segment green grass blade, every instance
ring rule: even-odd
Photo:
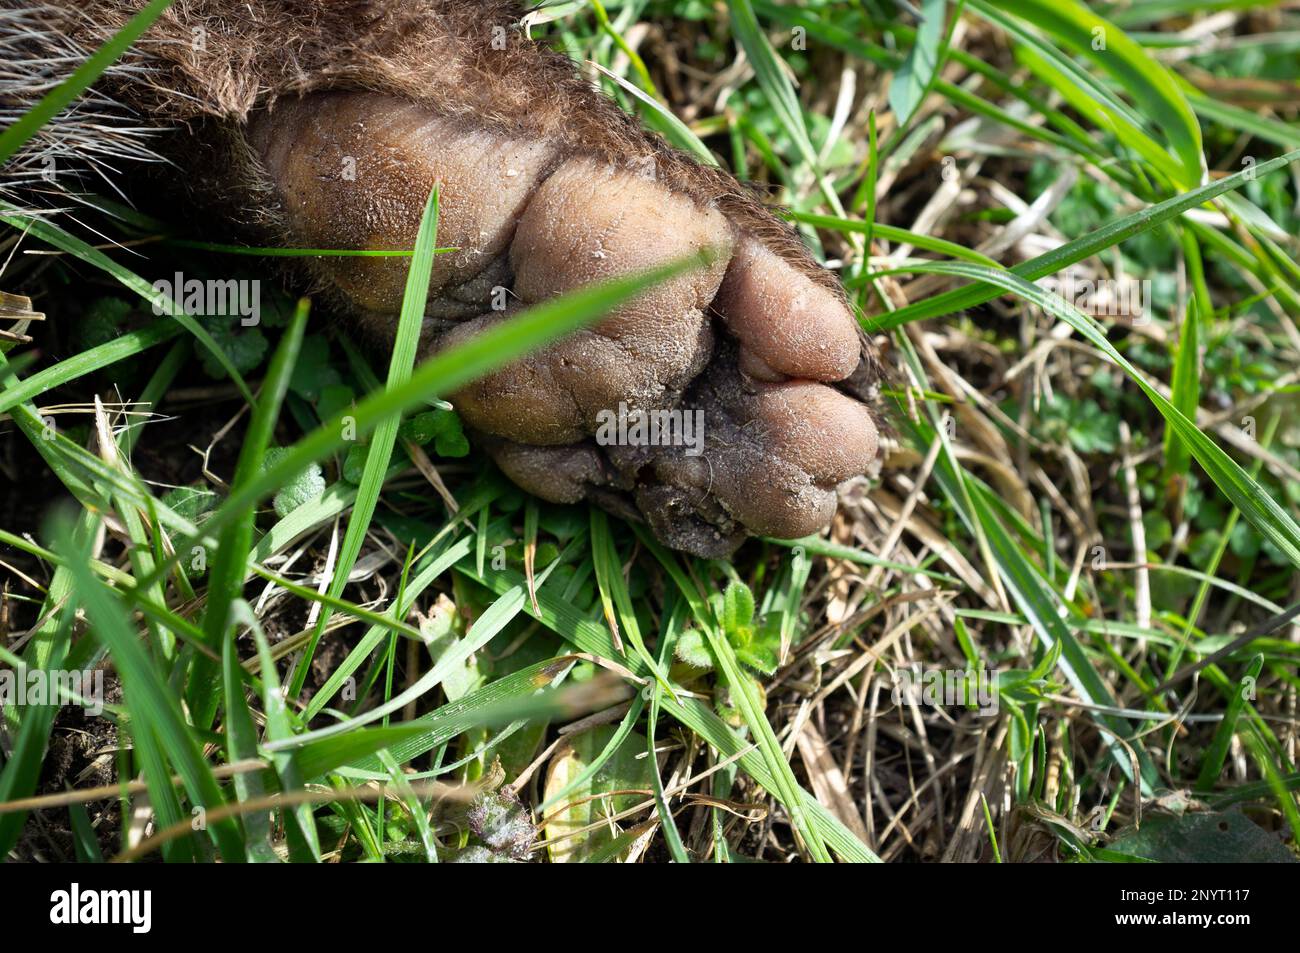
[[[702,141],[678,116],[653,97],[603,66],[593,62],[593,66],[601,73],[617,83],[619,87],[639,101],[649,112],[644,115],[672,145],[690,154],[698,161],[706,165],[718,166],[717,160]]]
[[[527,599],[527,585],[522,585],[508,590],[477,618],[464,638],[457,641],[440,656],[434,666],[410,687],[381,705],[347,721],[294,736],[290,739],[281,739],[268,746],[269,750],[283,750],[349,732],[398,710],[435,688],[452,672],[474,653],[481,649],[498,634],[518,615]],[[537,579],[538,589],[559,562],[558,558]]]
[[[390,629],[389,625],[374,624],[366,633],[343,661],[335,667],[326,681],[316,692],[304,711],[304,719],[309,720],[319,714],[366,658],[377,646]],[[392,613],[394,619],[404,617],[418,596],[452,566],[470,551],[471,541],[467,538],[459,541],[441,553],[407,585],[400,600],[395,604]]]
[[[222,682],[224,698],[224,728],[226,739],[226,756],[229,763],[259,758],[258,739],[243,683],[244,674],[237,655],[236,642],[233,638],[224,640],[221,650],[222,658]],[[248,854],[250,860],[274,864],[279,859],[272,848],[272,833],[269,813],[250,813],[242,815],[248,838]],[[260,771],[236,774],[232,782],[239,802],[263,797],[267,793]]]
[[[1176,77],[1136,42],[1074,0],[1052,5],[1041,0],[1011,5],[1002,0],[971,0],[971,8],[1018,40],[1017,58],[1091,123],[1114,134],[1174,184],[1186,189],[1201,184],[1205,176],[1199,125]],[[1068,49],[1079,54],[1110,75],[1140,108],[1135,109],[1114,94],[1111,89],[1051,44],[1020,24],[1022,20],[1029,22]],[[999,8],[1010,8],[1013,17]]]
[[[819,163],[796,92],[784,64],[761,29],[750,0],[728,0],[733,32],[746,55],[758,81],[781,126],[794,144],[828,202],[837,213],[843,212],[838,195],[822,175]]]
[[[1166,137],[1180,168],[1176,182],[1185,189],[1201,184],[1205,175],[1201,131],[1194,113],[1184,97],[1181,87],[1169,70],[1120,29],[1094,13],[1077,0],[1003,0],[999,5],[1043,30],[1114,77],[1118,81],[1153,127]]]
[[[555,805],[586,785],[619,750],[635,726],[645,705],[644,695],[638,692],[634,697],[628,710],[610,739],[596,757],[586,764],[582,771],[561,788],[536,807],[536,814],[542,815]]]
[[[69,525],[65,524],[53,532],[57,550],[63,554],[94,634],[109,651],[135,716],[132,723],[136,744],[148,744],[146,731],[156,733],[160,747],[180,775],[191,800],[195,805],[211,810],[224,804],[224,798],[181,712],[178,700],[145,652],[129,624],[126,610],[117,599],[95,576],[89,566],[90,546],[76,540]],[[208,824],[209,832],[227,862],[242,861],[245,857],[243,836],[234,820],[227,818]]]
[[[420,340],[436,244],[439,207],[439,191],[436,185],[427,198],[415,244],[415,253],[410,262],[386,386],[390,391],[410,381]],[[328,592],[335,600],[341,597],[368,533],[390,462],[401,420],[400,415],[392,415],[379,422],[368,448],[362,475]],[[289,683],[290,697],[297,697],[304,685],[320,638],[331,615],[331,609],[327,604],[320,613],[308,644]]]
[[[655,684],[652,688],[646,728],[647,751],[655,801],[665,842],[674,861],[678,863],[690,863],[691,859],[682,840],[665,793],[655,741],[659,710],[661,706],[661,687]],[[658,662],[661,669],[667,670],[671,664],[675,645],[680,632],[684,629],[687,605],[685,600],[677,600],[672,613],[666,613],[660,642]]]
[[[9,722],[12,748],[0,774],[0,803],[33,795],[39,781],[51,729],[58,710],[57,703],[52,700],[49,704],[25,706],[16,733],[12,733],[13,721]],[[62,667],[68,650],[75,613],[75,585],[73,576],[66,567],[59,567],[49,585],[46,599],[42,606],[42,620],[26,650],[28,670],[50,670]],[[25,811],[0,815],[0,857],[5,857],[17,842],[27,818]],[[84,511],[76,531],[84,536],[92,533],[95,516]],[[9,712],[0,712],[0,718],[7,718]],[[53,612],[59,606],[64,607],[61,612]]]
[[[809,136],[797,94],[780,60],[761,28],[749,0],[728,0],[733,32],[744,51],[759,83],[785,131],[789,135],[810,168],[817,168],[816,153]]]
[[[891,79],[888,96],[889,104],[895,115],[898,129],[904,129],[928,92],[939,67],[939,55],[944,36],[945,0],[923,0],[920,9],[920,25],[913,45],[902,64]]]
[[[704,632],[719,672],[726,682],[747,726],[753,734],[777,788],[776,793],[789,812],[792,822],[814,860],[828,863],[830,858],[815,818],[804,809],[792,769],[782,750],[749,677],[742,668],[733,648],[711,613],[697,612],[696,621]],[[700,605],[695,587],[679,566],[675,555],[668,552],[656,541],[643,532],[638,536],[674,580],[695,609]]]
[[[251,392],[238,370],[206,329],[165,295],[160,295],[148,282],[84,241],[72,235],[59,226],[40,218],[25,215],[8,203],[0,201],[0,220],[45,242],[107,273],[149,303],[166,313],[198,340],[222,367],[250,405],[255,403]]]
[[[74,843],[74,853],[78,863],[104,863],[104,857],[88,812],[83,804],[74,804],[69,807],[70,824]]]
[[[359,773],[368,768],[379,769],[379,761],[368,761],[368,756],[381,748],[387,749],[399,762],[406,763],[448,742],[470,729],[501,724],[502,718],[539,717],[556,710],[551,701],[538,699],[537,695],[567,672],[575,661],[573,656],[562,656],[540,662],[500,678],[411,722],[387,727],[365,728],[307,744],[293,751],[293,758],[305,778],[348,767]]]
[[[645,646],[617,551],[610,531],[608,515],[598,507],[592,506],[590,510],[590,533],[593,565],[603,610],[616,644],[620,643],[620,626],[635,652],[653,673],[661,688],[671,692],[671,687]]]
[[[261,470],[302,344],[310,307],[306,298],[299,304],[269,366],[261,394],[241,446],[232,486],[234,492],[253,481]],[[206,610],[203,619],[203,630],[206,644],[219,654],[225,641],[231,638],[231,613],[234,602],[241,597],[249,553],[253,545],[256,509],[250,506],[221,530],[217,547],[211,558]],[[204,727],[211,724],[216,699],[212,663],[202,656],[195,659],[189,694],[191,708],[198,724]]]
[[[1103,329],[1093,320],[1064,299],[1030,283],[1014,271],[999,271],[968,263],[950,262],[911,266],[908,270],[958,275],[986,283],[1013,293],[1068,322],[1085,339],[1125,372],[1141,388],[1178,437],[1186,443],[1193,456],[1219,488],[1257,530],[1277,546],[1296,567],[1300,568],[1300,528],[1288,513],[1238,464],[1175,407],[1149,382],[1144,374],[1124,357],[1108,340]]]
[[[974,513],[980,522],[993,553],[999,571],[1012,596],[1046,648],[1061,647],[1060,662],[1071,682],[1087,700],[1094,704],[1115,707],[1116,702],[1073,634],[1062,620],[1056,602],[1044,581],[993,513],[982,489],[974,488],[970,500]],[[1108,730],[1103,735],[1117,765],[1130,780],[1140,782],[1147,796],[1158,786],[1159,778],[1151,761],[1139,747],[1121,748],[1115,744],[1116,740],[1130,740],[1131,728],[1120,719],[1099,715],[1096,720]],[[1136,750],[1140,768],[1136,773],[1128,750]]]
[[[661,703],[664,710],[699,735],[725,757],[739,755],[740,765],[754,780],[780,800],[783,796],[776,777],[769,768],[766,757],[749,742],[741,740],[707,705],[691,698],[674,699],[668,692],[661,692]],[[619,658],[607,627],[585,616],[570,604],[550,592],[538,590],[539,613],[527,604],[524,610],[544,625],[583,651],[611,659]],[[851,862],[878,862],[878,858],[855,837],[835,816],[806,791],[799,790],[798,803],[804,812],[814,817],[828,845],[842,858]],[[485,578],[475,575],[472,560],[463,560],[458,569],[462,574],[501,594],[524,584],[523,576],[510,570],[491,572]],[[623,661],[640,678],[651,674],[639,657],[633,655]],[[707,613],[709,608],[701,602],[699,611]]]
[[[0,413],[5,413],[19,404],[32,399],[52,389],[140,353],[179,334],[182,329],[170,320],[162,320],[143,328],[126,332],[105,343],[79,353],[32,375],[13,387],[6,387],[0,394]]]
[[[1171,404],[1188,420],[1194,420],[1199,406],[1201,365],[1200,354],[1200,332],[1201,312],[1197,297],[1193,296],[1188,303],[1187,313],[1182,325],[1171,378]],[[1172,427],[1166,427],[1164,442],[1166,472],[1172,475],[1185,476],[1190,466],[1191,453],[1186,443]]]
[[[897,573],[924,576],[946,586],[959,588],[963,585],[959,579],[947,574],[879,558],[862,550],[810,536],[794,540],[783,540],[771,538],[763,538],[767,543],[788,548],[801,548],[808,554],[843,560],[861,565],[885,568]]]
[[[294,738],[294,729],[267,639],[256,619],[249,612],[247,620],[253,633],[260,663],[259,672],[262,683],[262,697],[266,736],[271,742]],[[286,833],[292,860],[320,861],[321,851],[314,817],[310,805],[298,803],[284,813]],[[304,787],[306,777],[287,753],[272,753],[271,758],[283,791],[299,790]]]
[[[908,244],[960,260],[970,261],[992,267],[1001,267],[1000,263],[978,252],[955,243],[931,236],[918,234],[901,228],[877,223],[850,220],[834,216],[795,212],[788,216],[795,221],[841,232],[863,234],[902,244]]]
[[[1220,723],[1211,742],[1204,755],[1195,788],[1198,792],[1209,792],[1221,776],[1239,720],[1247,698],[1253,697],[1255,683],[1263,668],[1264,656],[1258,653],[1250,661],[1243,677],[1229,697]]]
[[[1030,282],[1054,274],[1082,260],[1156,227],[1218,196],[1242,187],[1259,176],[1266,175],[1300,159],[1299,149],[1133,213],[1042,255],[1009,269],[1010,273]],[[999,292],[996,287],[976,286],[955,289],[909,305],[891,313],[867,320],[864,325],[872,332],[892,329],[913,321],[946,315],[976,306],[997,296]]]

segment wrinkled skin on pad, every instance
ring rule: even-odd
[[[523,210],[554,162],[555,148],[544,142],[502,136],[436,115],[419,106],[369,93],[324,93],[284,103],[252,124],[250,137],[276,187],[289,231],[307,247],[395,249],[412,248],[428,194],[440,184],[439,244],[457,251],[435,256],[431,289],[437,292],[433,309],[470,317],[476,302],[457,302],[457,292],[503,260]],[[338,289],[356,309],[388,316],[400,311],[409,262],[402,258],[339,257],[310,260],[318,275]]]
[[[718,256],[713,265],[680,275],[641,294],[597,325],[476,382],[456,396],[457,407],[475,428],[519,442],[543,445],[573,443],[596,431],[600,412],[625,404],[635,410],[677,406],[683,390],[707,365],[713,346],[712,322],[706,311],[722,280],[733,239],[729,222],[721,215],[632,172],[577,158],[564,162],[536,192],[520,220],[509,254],[514,274],[513,294],[521,304],[535,304],[594,282],[662,265],[710,249]],[[447,332],[442,346],[453,345],[501,318],[492,314]]]
[[[877,377],[874,359],[836,282],[812,260],[795,235],[731,177],[672,150],[592,88],[566,58],[532,43],[516,28],[520,10],[506,0],[193,0],[170,9],[138,47],[151,81],[120,86],[114,94],[156,119],[186,121],[192,137],[178,136],[173,159],[189,171],[193,192],[257,234],[298,247],[409,249],[433,185],[441,186],[438,244],[457,251],[436,257],[422,340],[424,353],[458,344],[525,307],[601,280],[631,274],[708,248],[713,262],[647,291],[598,323],[469,385],[451,398],[478,441],[513,481],[541,497],[562,503],[590,499],[621,513],[640,513],[660,540],[706,557],[726,555],[750,533],[794,538],[823,529],[834,514],[836,484],[869,468],[878,451],[877,422],[867,404]],[[382,346],[394,333],[409,262],[400,258],[311,258],[304,265],[315,288]],[[703,421],[696,445],[611,444],[600,437],[602,420],[621,410],[688,414]],[[70,35],[89,45],[113,33],[134,10],[129,0],[105,0],[89,18],[63,0]],[[190,30],[201,22],[210,32],[205,51],[190,51]]]
[[[332,238],[373,247],[410,247],[419,228],[419,190],[442,184],[439,241],[459,250],[439,260],[432,279],[425,350],[455,346],[524,307],[602,280],[648,269],[709,249],[713,262],[648,290],[597,324],[484,377],[451,396],[454,404],[507,475],[524,488],[554,502],[575,502],[598,490],[628,493],[659,537],[674,547],[709,556],[726,555],[749,533],[795,538],[821,530],[835,513],[835,484],[868,468],[878,449],[875,424],[868,407],[830,386],[857,369],[862,342],[843,300],[719,212],[641,173],[581,154],[564,158],[553,144],[521,142],[446,121],[376,94],[323,95],[260,119],[253,134],[299,239],[320,244]],[[330,259],[318,266],[382,334],[392,334],[404,276],[391,259]],[[603,415],[674,409],[702,414],[703,446],[603,446],[595,440]],[[346,157],[357,155],[381,171],[390,190],[351,189],[337,174]],[[509,307],[460,320],[454,304],[489,309],[508,280]],[[482,275],[504,283],[488,286]]]

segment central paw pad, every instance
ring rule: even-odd
[[[255,120],[250,139],[262,158],[282,210],[284,230],[295,245],[393,249],[413,246],[427,194],[440,185],[439,245],[457,248],[435,258],[423,342],[426,351],[455,345],[522,308],[596,282],[643,271],[708,249],[713,261],[643,292],[592,328],[571,335],[467,386],[451,400],[505,473],[523,488],[553,502],[632,500],[663,542],[704,556],[726,555],[749,533],[794,538],[820,530],[834,514],[836,483],[867,470],[878,452],[877,428],[868,406],[831,385],[860,375],[866,345],[844,298],[774,220],[762,221],[681,189],[682,164],[674,158],[674,186],[660,180],[654,145],[646,139],[646,153],[615,157],[585,153],[556,141],[515,136],[488,123],[441,117],[425,107],[373,93],[322,93],[283,103]],[[316,279],[381,340],[394,333],[409,263],[404,258],[322,258],[313,265]]]

